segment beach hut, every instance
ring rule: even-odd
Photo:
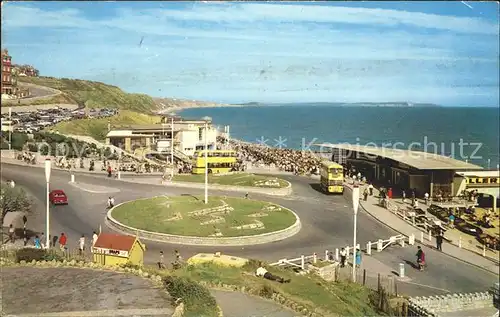
[[[128,263],[135,265],[143,266],[145,245],[141,243],[137,237],[124,235],[105,233],[100,233],[96,242],[92,248],[93,258],[94,262],[104,265],[120,265]]]

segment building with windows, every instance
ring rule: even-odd
[[[11,62],[12,58],[9,54],[7,49],[3,49],[2,52],[2,72],[1,91],[2,95],[7,94],[7,95],[11,95],[15,94],[15,90],[13,85],[12,70],[12,64]]]
[[[174,117],[172,134],[172,117],[162,120],[162,123],[149,125],[135,125],[115,127],[111,127],[106,137],[106,144],[110,144],[120,148],[128,152],[133,153],[139,150],[151,153],[170,154],[173,141],[174,154],[179,160],[194,155],[195,151],[205,149],[205,138],[209,149],[216,149],[216,144],[217,130],[212,125],[211,121],[207,121],[207,129],[205,130],[205,120],[192,120]]]

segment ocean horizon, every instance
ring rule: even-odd
[[[499,163],[499,133],[500,123],[499,108],[485,107],[466,107],[416,106],[377,106],[375,102],[365,106],[358,104],[352,107],[336,104],[305,105],[305,104],[280,104],[267,105],[263,104],[248,106],[186,109],[178,113],[185,117],[194,118],[206,116],[212,117],[215,126],[219,126],[222,132],[225,125],[230,125],[230,137],[244,141],[280,148],[315,150],[314,143],[346,143],[363,145],[380,146],[424,151],[452,157],[488,168],[496,168]]]

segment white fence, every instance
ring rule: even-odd
[[[401,235],[392,236],[384,240],[380,239],[376,241],[371,241],[367,242],[365,251],[367,255],[371,255],[373,246],[376,246],[377,252],[381,252],[389,246],[391,245],[398,244],[402,247],[406,247],[406,244],[411,245],[415,245],[415,237],[413,234],[408,237]],[[286,258],[281,259],[276,262],[269,264],[272,266],[289,266],[304,270],[306,267],[306,263],[312,262],[314,265],[319,259],[317,253],[313,253],[312,255],[301,255],[300,257],[288,259]],[[325,249],[324,256],[324,262],[340,262],[340,249],[336,248],[333,252]],[[347,259],[352,252],[354,246],[346,246],[344,248],[347,254]],[[361,250],[359,243],[356,247]]]

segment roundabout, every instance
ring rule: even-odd
[[[137,235],[144,239],[187,245],[224,246],[239,246],[261,244],[282,240],[291,237],[300,231],[301,225],[299,217],[291,210],[279,205],[263,201],[223,196],[216,196],[210,197],[206,205],[200,196],[182,195],[180,196],[162,196],[125,202],[112,208],[107,215],[106,223],[113,229],[127,233]]]

